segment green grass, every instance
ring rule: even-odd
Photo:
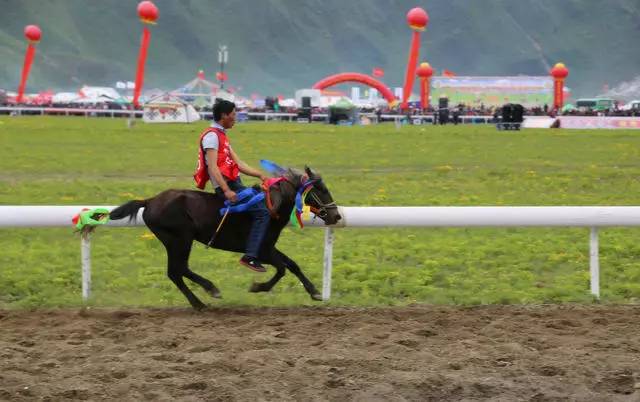
[[[239,124],[231,133],[232,144],[242,159],[255,166],[261,157],[299,168],[306,163],[320,171],[338,203],[345,206],[378,205],[638,205],[640,190],[640,133],[633,131],[526,130],[519,132],[499,132],[489,126],[403,127],[398,132],[393,125],[351,127],[266,123]],[[336,230],[332,305],[377,305],[417,303],[451,304],[589,302],[588,229],[497,228],[491,229],[346,229]],[[121,119],[0,117],[0,205],[119,204],[134,198],[149,197],[167,188],[193,188],[191,175],[195,166],[198,134],[205,125],[137,125],[130,131]],[[49,229],[0,229],[0,307],[80,306],[79,238],[70,227]],[[165,257],[162,245],[144,228],[99,228],[92,241],[93,289],[91,304],[105,306],[185,306],[184,297],[165,276]],[[263,278],[237,265],[237,255],[195,246],[191,259],[191,269],[212,280],[223,291],[223,305],[304,305],[312,303],[296,279],[289,274],[268,294],[251,294],[246,291],[253,280]],[[601,295],[604,302],[636,302],[640,296],[640,230],[634,228],[601,230]],[[284,231],[279,247],[298,262],[318,288],[322,283],[322,230]],[[211,301],[193,286],[203,300]]]

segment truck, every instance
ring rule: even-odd
[[[583,99],[578,99],[575,104],[575,106],[580,112],[593,111],[598,112],[602,112],[614,109],[614,100],[607,98],[585,98]]]

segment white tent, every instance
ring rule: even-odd
[[[183,101],[179,98],[168,93],[150,99],[144,104],[143,121],[146,123],[191,123],[200,120],[200,116],[193,106]]]
[[[52,103],[71,103],[80,97],[79,96],[78,94],[74,92],[61,92],[54,94],[54,95],[52,99]]]
[[[181,87],[170,92],[174,96],[196,105],[197,106],[202,107],[213,104],[216,96],[220,90],[220,85],[205,79],[203,71],[199,71],[196,77]]]
[[[105,97],[115,100],[121,97],[117,90],[113,88],[109,87],[101,87],[87,86],[83,86],[79,91],[80,97],[92,98],[96,98]]]
[[[286,98],[288,99],[283,99],[278,102],[281,108],[282,107],[297,107],[297,104],[295,99],[291,98]]]

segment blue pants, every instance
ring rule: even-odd
[[[246,255],[257,258],[263,241],[269,227],[270,215],[268,210],[264,202],[259,202],[249,207],[249,208],[246,212],[250,214],[252,218],[252,226],[247,240]],[[228,181],[227,183],[230,189],[236,193],[246,189],[240,178],[239,178],[234,181]],[[220,187],[217,187],[215,191],[220,197],[225,198],[223,193]]]

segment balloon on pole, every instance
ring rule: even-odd
[[[408,100],[410,96],[414,81],[418,56],[419,56],[420,38],[420,32],[425,30],[429,20],[428,15],[425,10],[419,7],[417,7],[410,10],[407,14],[407,22],[413,30],[412,38],[408,60],[403,90],[401,108],[406,110],[408,107]]]
[[[429,63],[423,62],[417,70],[416,74],[420,78],[421,84],[420,89],[421,109],[425,110],[429,107],[430,85],[430,80],[433,74],[433,69]]]
[[[158,9],[153,2],[147,0],[139,3],[137,9],[138,15],[141,21],[144,25],[140,48],[139,51],[135,82],[133,102],[135,107],[139,107],[139,99],[144,81],[144,72],[148,46],[150,41],[150,32],[148,28],[148,24],[155,24],[159,14]]]
[[[24,94],[29,74],[35,55],[35,44],[39,42],[41,38],[41,31],[39,27],[35,25],[29,25],[24,28],[24,34],[29,43],[26,50],[24,62],[18,91],[17,102],[20,103],[23,101]]]
[[[562,109],[564,101],[564,81],[568,75],[569,71],[563,63],[558,63],[550,70],[550,74],[554,80],[554,108],[558,111]]]

